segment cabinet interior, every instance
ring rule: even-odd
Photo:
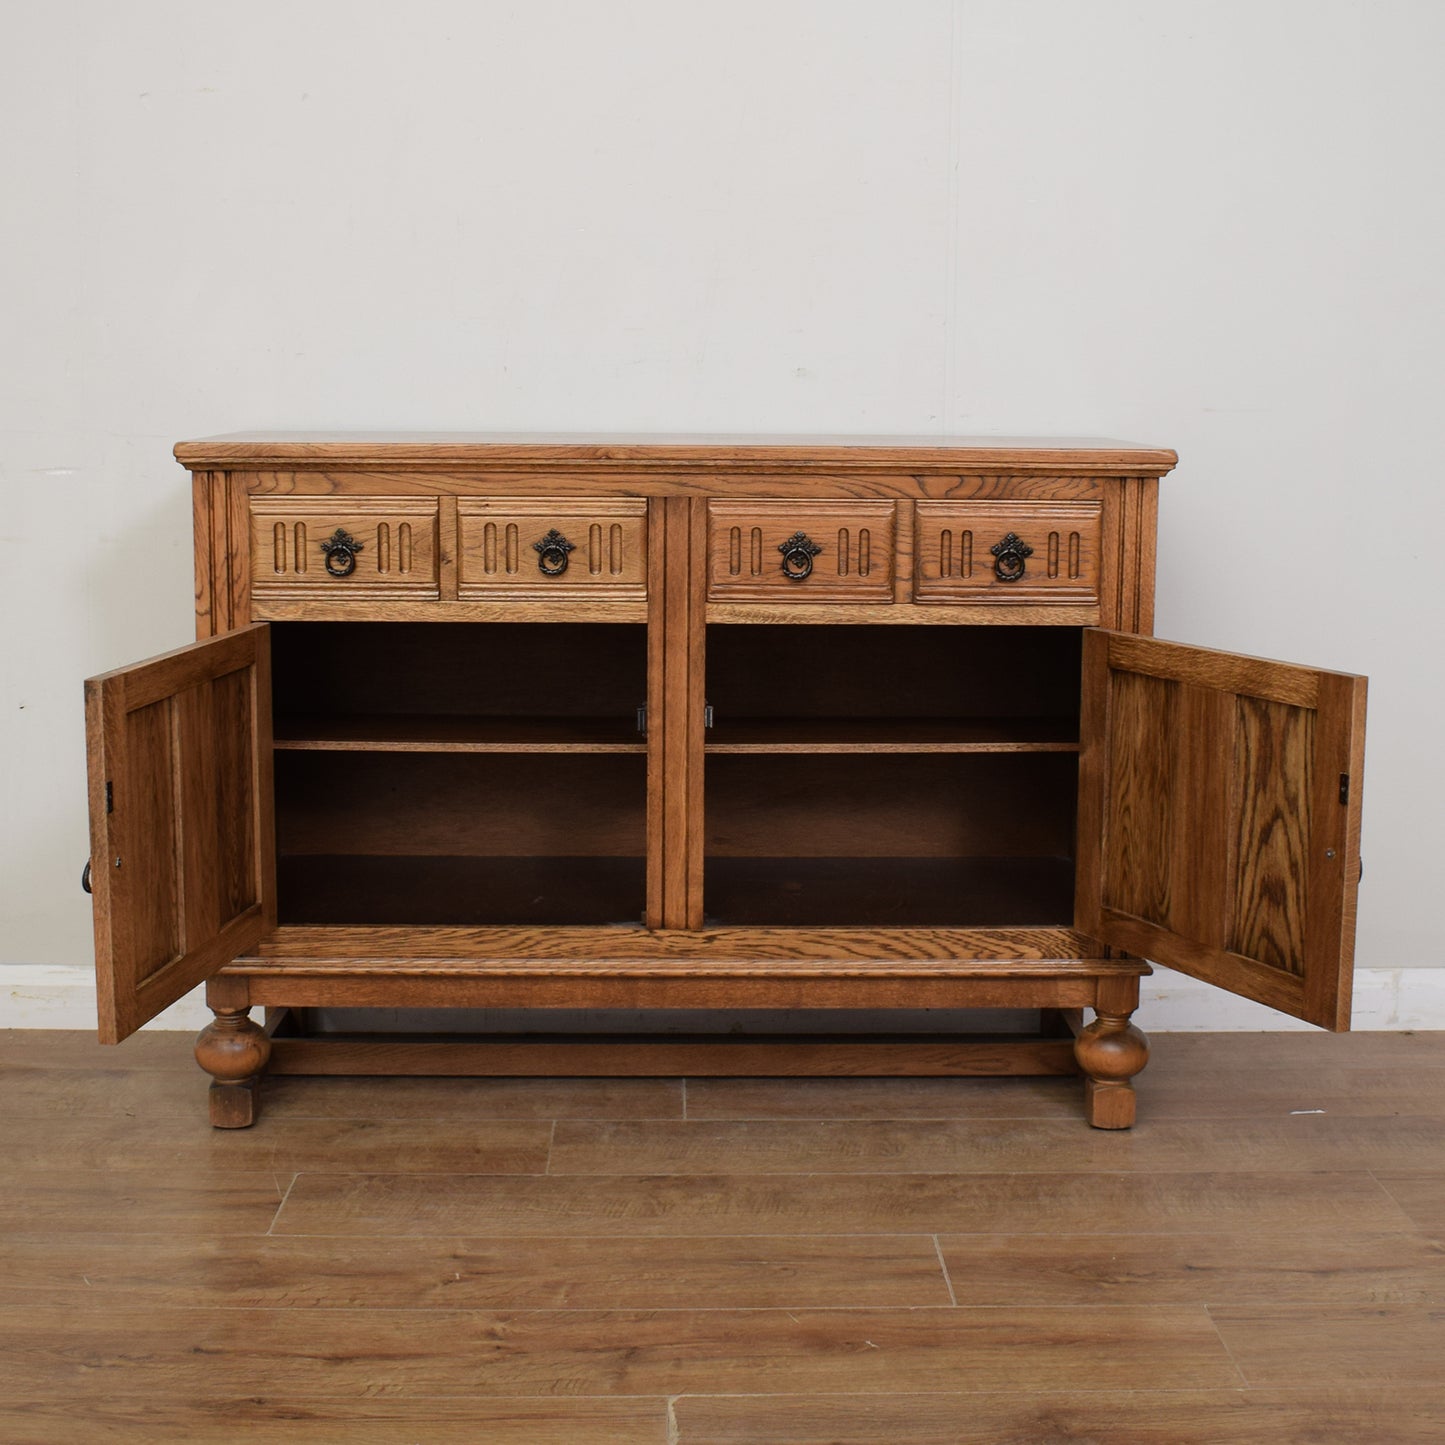
[[[461,624],[345,622],[273,624],[273,691],[279,922],[286,924],[562,925],[637,922],[645,903],[646,744],[636,712],[646,699],[646,628],[640,624]]]
[[[1079,629],[1064,627],[714,625],[707,628],[706,675],[712,722],[705,736],[704,910],[709,926],[1064,926],[1072,919],[1079,712]],[[541,925],[637,923],[645,906],[647,745],[636,715],[647,694],[644,624],[275,623],[273,673],[279,921],[313,925]]]
[[[1072,918],[1079,711],[1080,632],[1068,627],[714,625],[708,627],[706,677],[714,724],[707,733],[704,904],[707,921],[723,925],[1002,927],[1068,924]]]

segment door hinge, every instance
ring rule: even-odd
[[[110,780],[105,783],[105,810],[107,814],[113,813],[113,784]]]
[[[1350,774],[1341,773],[1339,777],[1339,800],[1342,805],[1347,805],[1349,801],[1350,781]]]
[[[637,731],[645,735],[647,731],[647,718],[648,710],[645,705],[636,708]],[[712,728],[714,724],[714,709],[709,703],[704,706],[703,721],[705,728]]]

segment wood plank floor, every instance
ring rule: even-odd
[[[1166,1444],[1445,1441],[1445,1034],[1163,1035],[1140,1085],[1140,1124],[1128,1134],[1088,1130],[1075,1080],[272,1079],[256,1129],[212,1132],[187,1036],[150,1033],[105,1050],[78,1033],[0,1032],[0,1442],[556,1442],[560,1445],[929,1445],[934,1442]]]

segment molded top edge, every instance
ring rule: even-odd
[[[976,436],[927,437],[923,436],[471,433],[416,432],[241,432],[180,442],[173,448],[177,460],[190,468],[239,468],[304,464],[375,466],[431,464],[533,465],[566,462],[622,468],[667,466],[709,469],[721,465],[822,464],[908,467],[918,465],[1027,467],[1034,470],[1057,465],[1106,473],[1122,470],[1135,475],[1162,475],[1178,463],[1175,451],[1104,438]]]

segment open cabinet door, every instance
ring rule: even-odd
[[[258,623],[89,680],[85,683],[93,893],[100,1041],[115,1044],[254,944],[274,922],[269,626]]]
[[[1335,1031],[1349,1027],[1357,882],[1365,679],[1091,628],[1084,633],[1076,927],[1099,940]]]

